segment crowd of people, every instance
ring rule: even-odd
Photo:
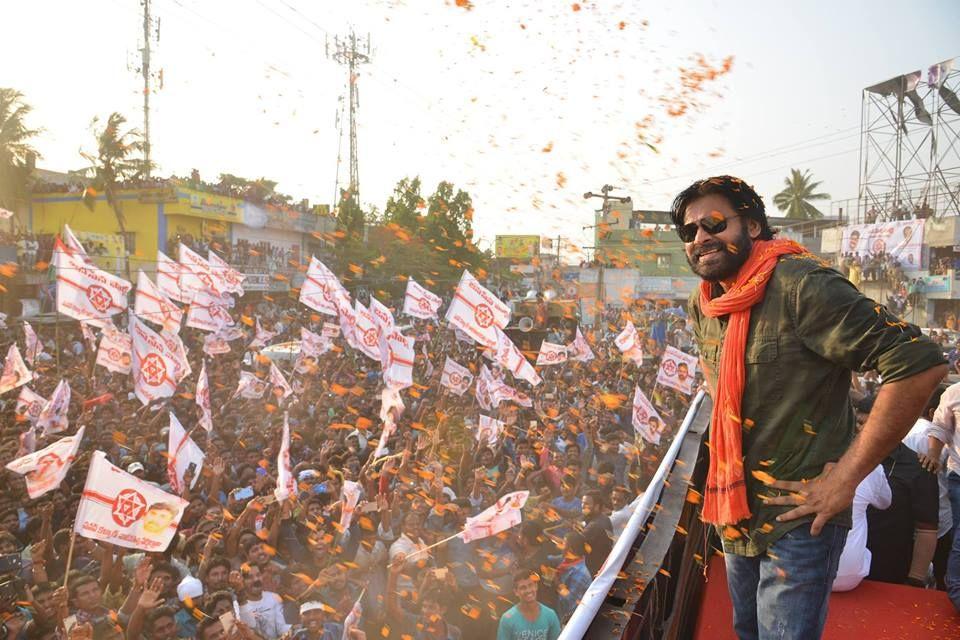
[[[202,255],[207,255],[208,250],[215,247],[217,252],[232,266],[242,268],[246,271],[265,272],[291,271],[300,260],[299,245],[294,245],[286,248],[267,241],[256,242],[240,239],[233,243],[216,241],[210,238],[196,238],[189,234],[177,234],[168,239],[167,246],[174,247],[181,243]]]
[[[654,383],[661,349],[682,339],[684,330],[657,310],[613,310],[593,330],[583,329],[597,359],[542,368],[543,383],[533,388],[517,382],[532,399],[531,408],[505,402],[491,413],[507,425],[495,443],[475,438],[479,411],[472,390],[458,398],[438,382],[447,356],[476,372],[485,360],[476,344],[459,340],[452,329],[431,321],[411,320],[404,332],[416,338],[415,385],[402,394],[407,406],[384,454],[373,456],[381,432],[380,365],[341,343],[307,367],[294,370],[289,361],[276,360],[297,392],[286,401],[268,392],[260,400],[235,397],[241,371],[266,379],[271,359],[247,348],[255,319],[264,329],[278,332],[271,343],[299,340],[301,326],[320,333],[324,318],[291,299],[249,299],[242,298],[232,313],[247,337],[231,342],[231,353],[204,357],[202,331],[181,329],[194,373],[205,357],[213,409],[213,430],[198,429],[193,376],[180,385],[176,396],[144,405],[134,396],[131,379],[95,365],[95,345],[86,342],[78,323],[36,326],[45,350],[36,357],[30,389],[47,398],[62,378],[72,386],[68,432],[86,428],[78,457],[60,487],[33,501],[25,494],[23,477],[5,470],[0,505],[0,604],[8,638],[222,639],[461,638],[556,638],[602,563],[670,443],[690,397]],[[180,494],[189,503],[172,543],[163,551],[143,552],[70,536],[93,451],[103,451],[110,463],[169,492],[167,444],[171,410],[206,455],[193,488],[188,477]],[[467,543],[452,535],[504,494],[529,490],[521,524],[498,535]],[[646,392],[664,419],[665,430],[657,446],[641,439],[631,425],[631,400],[636,384]],[[2,464],[16,458],[30,420],[16,413],[16,392],[3,396]],[[276,502],[277,460],[284,414],[288,414],[296,497]],[[611,337],[631,318],[647,337],[644,363],[624,362]],[[348,527],[341,526],[344,483],[357,482],[363,491]],[[25,349],[22,326],[5,330],[2,351],[15,342]],[[557,337],[568,344],[574,333],[556,328]]]
[[[862,282],[880,282],[892,290],[899,289],[906,281],[902,266],[895,256],[885,253],[878,253],[862,256],[857,252],[852,253],[844,253],[839,260],[839,272],[858,288]]]
[[[866,211],[864,216],[866,224],[872,224],[877,222],[894,221],[903,221],[913,219],[921,220],[933,217],[935,213],[934,209],[928,204],[927,198],[923,198],[922,201],[917,203],[911,207],[901,202],[890,208],[885,208],[877,209],[874,205]]]

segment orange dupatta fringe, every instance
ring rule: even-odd
[[[730,316],[720,359],[716,398],[711,417],[710,456],[702,517],[705,522],[717,525],[733,525],[751,516],[747,499],[743,461],[742,436],[742,399],[745,383],[745,352],[752,307],[762,300],[769,280],[780,257],[784,255],[808,253],[806,249],[792,240],[754,241],[750,256],[738,273],[734,285],[720,296],[711,299],[711,283],[702,281],[700,291],[700,308],[707,317]]]

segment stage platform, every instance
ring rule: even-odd
[[[854,591],[832,594],[830,602],[827,623],[823,639],[828,640],[848,640],[862,638],[873,640],[953,640],[960,638],[960,616],[944,592],[864,580]],[[695,635],[696,640],[738,640],[732,629],[732,614],[722,557],[714,556],[708,569],[708,582],[705,589]]]

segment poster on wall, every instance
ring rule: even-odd
[[[841,252],[845,254],[859,254],[860,258],[880,254],[887,254],[896,258],[905,271],[915,271],[921,269],[921,252],[925,220],[903,220],[864,225],[850,225],[844,229]]]

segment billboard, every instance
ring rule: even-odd
[[[182,215],[217,220],[234,223],[244,223],[243,201],[235,198],[208,193],[182,187],[177,190],[177,202],[167,206],[164,212],[168,215]]]
[[[495,254],[497,258],[520,259],[529,259],[539,255],[540,239],[539,235],[497,235],[495,241]]]
[[[865,257],[881,253],[888,254],[898,259],[904,271],[915,271],[921,268],[921,251],[925,220],[907,220],[903,221],[891,221],[865,225],[851,225],[844,228],[840,253],[850,253]]]

